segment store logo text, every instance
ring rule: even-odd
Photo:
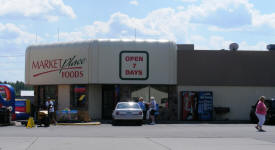
[[[35,77],[52,72],[58,72],[61,76],[63,78],[82,78],[84,75],[82,69],[83,69],[82,65],[88,60],[85,58],[78,58],[75,56],[65,59],[46,59],[32,62],[32,69],[35,70],[46,70],[39,73],[34,74],[33,77]]]

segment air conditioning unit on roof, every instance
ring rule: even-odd
[[[235,51],[237,51],[239,47],[240,46],[236,43],[232,43],[229,45],[229,49]]]
[[[268,46],[267,44],[267,48],[270,52],[271,51],[275,50],[275,44],[269,44]]]

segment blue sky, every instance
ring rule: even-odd
[[[239,43],[239,50],[266,50],[266,44],[275,43],[275,0],[171,0],[120,0],[112,1],[102,0],[98,1],[94,0],[8,0],[0,0],[0,64],[1,70],[0,77],[0,81],[24,81],[25,53],[26,47],[33,44],[41,44],[59,42],[65,42],[102,38],[106,39],[110,38],[123,39],[134,39],[136,29],[136,37],[140,39],[166,39],[174,41],[179,44],[195,44],[195,49],[200,49],[204,50],[213,49],[217,50],[222,49],[228,49],[228,45],[233,42]],[[59,32],[59,41],[58,40],[58,30]]]

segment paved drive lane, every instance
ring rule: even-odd
[[[268,150],[274,150],[275,146],[275,126],[265,126],[266,132],[257,132],[255,129],[253,124],[161,124],[152,126],[148,125],[141,126],[116,126],[114,127],[108,124],[104,124],[99,126],[52,126],[48,128],[39,128],[27,129],[23,127],[18,127],[14,126],[8,127],[0,127],[0,144],[1,150],[43,150],[56,149],[60,150],[81,149],[96,149],[111,150],[109,149],[132,150],[155,150],[153,149],[162,150],[170,149],[175,150],[180,150],[184,149],[191,150],[211,150],[215,149],[230,150],[246,150],[244,149],[255,150],[261,149]]]

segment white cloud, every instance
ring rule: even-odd
[[[132,6],[133,5],[138,6],[139,4],[140,3],[136,0],[133,0],[129,2]]]
[[[216,50],[224,49],[228,49],[230,43],[232,43],[233,42],[229,40],[225,40],[223,37],[219,36],[213,36],[207,37],[207,38],[200,35],[191,35],[189,39],[188,40],[187,39],[188,43],[193,43],[195,47],[195,49],[200,50],[207,50],[211,49]]]
[[[59,39],[62,41],[77,41],[84,40],[84,36],[86,36],[81,32],[68,32],[70,33],[65,32],[61,32],[59,35]],[[55,39],[58,39],[58,35],[55,35]]]
[[[52,16],[48,15],[50,16],[45,16],[45,17],[49,22],[53,22],[58,21],[59,17],[57,16]]]
[[[1,24],[0,22],[0,38],[1,44],[29,44],[34,43],[36,39],[40,41],[42,40],[42,38],[31,33],[25,31],[21,29],[21,28],[14,24],[9,23],[5,24]]]
[[[48,20],[49,21],[54,21],[58,20],[59,16],[62,15],[68,16],[72,18],[76,18],[76,16],[73,10],[70,6],[65,5],[62,0],[0,0],[0,16],[15,16],[30,18],[43,18]]]
[[[222,28],[233,28],[229,26],[240,23],[240,26],[245,25],[258,26],[267,25],[271,27],[275,28],[275,13],[267,14],[263,14],[259,11],[254,8],[253,4],[250,3],[249,0],[208,0],[206,1],[202,1],[202,3],[198,5],[190,5],[187,9],[186,14],[192,18],[196,18],[203,19],[200,21],[207,20],[212,23],[216,23],[216,24],[225,22],[225,23],[230,25],[226,27],[222,26]],[[211,20],[210,16],[214,16],[214,20]],[[228,16],[225,16],[227,12]]]
[[[95,22],[91,25],[82,27],[81,29],[70,33],[64,34],[64,40],[72,38],[70,37],[66,38],[65,35],[70,36],[76,32],[80,32],[84,34],[79,34],[78,39],[110,38],[118,38],[122,37],[127,38],[134,38],[134,31],[135,29],[138,38],[151,38],[163,39],[176,40],[173,29],[175,30],[174,26],[177,26],[179,22],[177,19],[177,14],[174,9],[168,8],[164,9],[160,9],[152,12],[146,17],[141,19],[136,18],[132,18],[125,14],[119,13],[119,12],[112,15],[108,21],[104,22],[98,22],[100,21]],[[176,30],[181,30],[180,28]],[[125,33],[129,33],[128,35]]]
[[[233,36],[233,32],[244,32],[248,33],[253,32],[257,32],[256,26],[265,25],[263,24],[255,24],[253,21],[257,15],[261,18],[273,18],[273,15],[268,14],[266,15],[262,15],[250,4],[248,0],[208,0],[196,5],[192,4],[182,9],[176,8],[163,8],[152,11],[143,18],[137,18],[118,12],[111,15],[108,21],[97,21],[90,25],[85,26],[68,33],[62,33],[62,40],[94,39],[101,38],[128,38],[133,39],[136,31],[137,38],[150,39],[164,39],[176,41],[178,43],[194,43],[196,49],[228,49],[230,43],[235,42],[239,42],[240,46],[240,49],[265,49],[265,42],[258,42],[254,39],[253,43],[258,43],[250,45],[245,41],[250,39]],[[218,22],[224,20],[224,14],[229,15],[233,14],[232,21],[228,18],[227,24],[218,24]],[[197,18],[210,18],[214,19],[211,23],[201,20],[193,21]],[[231,22],[238,19],[248,19],[244,22],[237,23]],[[232,35],[228,37],[225,33],[224,37],[217,33],[223,33],[223,32],[232,33]],[[226,12],[222,14],[219,12]],[[272,22],[268,23],[271,25]]]
[[[185,9],[185,7],[183,6],[178,6],[177,9],[181,11]]]
[[[2,24],[0,22],[0,52],[1,56],[6,56],[2,58],[1,59],[0,64],[1,62],[6,60],[7,62],[11,62],[10,61],[18,63],[17,61],[23,57],[24,57],[26,47],[32,44],[37,44],[42,42],[45,40],[41,37],[36,35],[25,31],[20,27],[19,26],[21,25],[10,24],[12,23]],[[13,56],[17,56],[15,60],[15,57]],[[21,57],[19,58],[17,58],[17,57]]]
[[[25,59],[24,54],[25,56],[25,50],[27,46],[35,43],[36,39],[36,35],[28,32],[24,30],[24,26],[22,25],[17,25],[9,23],[4,24],[0,22],[0,53],[2,57],[0,57],[0,65],[3,70],[5,70],[6,71],[1,74],[1,80],[4,81],[4,80],[9,81],[15,81],[17,80],[24,81],[24,69]],[[43,40],[40,36],[37,36],[37,41],[40,42]]]
[[[208,42],[209,42],[209,44],[211,47],[211,49],[228,49],[231,42],[232,43],[234,42],[226,40],[225,41],[224,37],[216,36],[211,36]]]
[[[230,44],[235,42],[236,41],[229,40],[225,40],[224,37],[218,36],[210,36],[209,39],[199,35],[195,35],[190,37],[189,43],[194,43],[195,49],[198,50],[207,50],[211,49],[216,50],[220,50],[222,49],[229,50],[229,46]],[[266,47],[267,43],[262,41],[260,41],[254,44],[249,44],[245,41],[241,41],[240,43],[237,42],[239,46],[239,50],[247,50],[251,51],[256,50],[266,50]]]
[[[198,0],[180,0],[183,2],[196,2]]]
[[[93,25],[90,25],[86,26],[83,28],[85,32],[86,32],[88,36],[93,37],[97,35],[98,34],[104,34],[108,32],[109,30],[109,25],[111,21],[107,22],[108,23],[102,22],[96,21],[98,22],[94,22]]]
[[[253,13],[253,17],[252,22],[254,26],[258,26],[267,25],[273,28],[275,28],[275,13],[269,14],[260,14],[260,12],[256,11],[251,12]]]
[[[247,27],[243,27],[229,28],[222,28],[215,26],[209,26],[208,29],[210,31],[212,31],[217,32],[215,31],[220,32],[226,32],[239,31],[243,31],[247,30]]]
[[[242,41],[244,42],[239,43],[239,49],[242,50],[268,50],[266,49],[267,43],[263,41],[260,41],[256,43],[253,45],[246,43],[248,42]]]

